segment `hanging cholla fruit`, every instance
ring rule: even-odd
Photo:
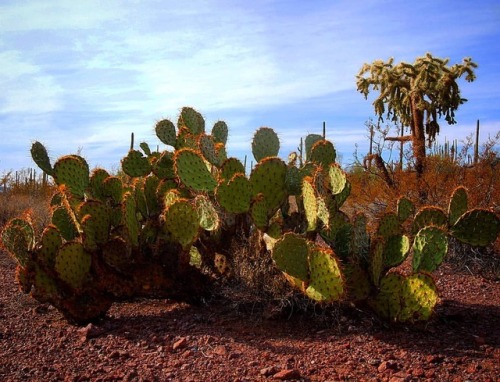
[[[410,200],[405,197],[402,197],[398,199],[397,206],[397,213],[400,223],[402,223],[407,220],[410,216],[412,216],[415,210],[415,206],[414,205]]]
[[[339,165],[335,163],[333,163],[328,166],[328,184],[332,194],[335,195],[340,194],[344,190],[346,186],[347,180],[345,172],[341,169]]]
[[[384,246],[383,257],[384,267],[387,268],[398,266],[400,264],[406,259],[409,253],[410,247],[410,241],[407,235],[394,235],[387,238]]]
[[[43,230],[42,234],[37,252],[37,260],[45,264],[49,269],[53,269],[55,262],[56,255],[58,250],[61,246],[63,242],[62,237],[59,231],[55,225],[49,225]]]
[[[250,209],[250,214],[253,223],[258,229],[262,231],[266,231],[268,227],[269,223],[270,216],[269,212],[270,210],[267,202],[264,195],[261,193],[253,198]]]
[[[155,127],[155,132],[160,141],[165,144],[174,147],[176,146],[176,130],[174,125],[169,119],[165,119],[158,122]]]
[[[35,141],[32,145],[30,152],[33,160],[38,166],[41,170],[45,172],[47,175],[54,176],[53,170],[46,148],[39,141]]]
[[[429,226],[421,229],[414,238],[413,249],[413,269],[415,272],[420,271],[424,271],[433,272],[442,263],[448,251],[448,239],[446,233],[441,228],[433,226]]]
[[[498,237],[500,229],[500,220],[494,212],[484,209],[473,209],[463,214],[450,229],[451,235],[462,242],[475,246],[487,246],[494,242]]]
[[[199,230],[199,220],[198,213],[190,202],[186,199],[179,199],[172,204],[165,210],[164,215],[165,229],[171,234],[172,238],[180,244],[184,250],[188,250],[197,238]]]
[[[272,253],[272,257],[279,270],[295,278],[297,278],[305,282],[309,282],[309,270],[308,259],[309,247],[306,239],[299,235],[294,233],[286,233],[282,238],[275,243]]]
[[[236,173],[229,182],[220,181],[215,193],[217,202],[228,212],[238,214],[247,212],[250,208],[252,193],[250,182],[243,173]]]
[[[287,195],[285,182],[287,171],[287,166],[281,159],[274,157],[270,157],[262,160],[256,165],[250,175],[250,181],[252,188],[252,193],[254,197],[260,193],[264,195],[269,209],[271,210],[270,216],[273,216],[275,210],[277,210]]]
[[[329,303],[341,300],[344,294],[344,282],[338,260],[331,249],[314,246],[310,251],[309,258],[310,280],[309,284],[305,292],[308,297],[316,301],[324,303]]]
[[[214,231],[218,229],[220,224],[220,220],[216,210],[210,199],[204,195],[197,195],[194,200],[194,205],[199,217],[199,226],[203,229],[207,231]]]
[[[304,209],[307,222],[307,231],[313,231],[316,229],[318,214],[318,208],[315,189],[312,183],[312,179],[309,177],[305,177],[302,183],[302,192]]]
[[[446,229],[448,225],[448,219],[446,215],[442,209],[438,207],[432,206],[427,206],[418,211],[415,217],[413,222],[412,233],[415,234],[421,229],[427,226],[431,226],[431,225],[439,227]]]
[[[274,157],[278,156],[280,145],[278,135],[274,131],[274,130],[268,127],[260,127],[256,132],[253,137],[252,144],[252,153],[256,161],[259,162],[265,158],[270,157]]]
[[[208,169],[200,153],[187,147],[176,152],[174,156],[175,168],[176,174],[182,183],[188,187],[196,191],[207,191],[212,192],[218,184]]]
[[[79,233],[79,229],[76,221],[73,215],[68,206],[62,205],[54,209],[52,215],[52,224],[57,227],[61,235],[66,241],[70,241],[78,237]]]
[[[3,246],[11,256],[13,256],[22,267],[26,267],[30,259],[30,252],[33,248],[34,244],[34,231],[32,225],[26,220],[18,218],[14,218],[9,221],[3,229],[1,233],[1,241]]]
[[[310,161],[310,158],[313,145],[317,142],[324,139],[322,135],[314,134],[308,134],[305,139],[305,143],[306,157],[307,161]]]
[[[237,158],[231,157],[224,161],[221,167],[219,174],[219,182],[224,181],[229,181],[236,174],[245,174],[245,169],[243,164]]]
[[[336,151],[333,145],[330,141],[322,139],[314,143],[311,149],[311,153],[307,160],[309,160],[316,163],[325,169],[336,161]]]
[[[103,185],[103,192],[106,196],[112,199],[114,205],[117,205],[121,203],[124,191],[123,186],[121,179],[115,176],[109,176],[104,180]]]
[[[143,177],[148,175],[151,171],[151,166],[148,160],[140,151],[136,150],[130,150],[127,155],[127,156],[122,159],[121,164],[122,169],[128,176],[133,177]]]
[[[214,124],[214,125],[212,129],[211,134],[213,138],[216,143],[221,143],[225,145],[227,143],[228,133],[228,128],[227,124],[223,121],[219,121]]]
[[[137,219],[137,208],[135,199],[132,193],[129,191],[124,194],[122,205],[122,215],[123,223],[126,228],[128,235],[129,240],[131,244],[135,247],[139,245],[138,241],[140,228]]]
[[[78,289],[82,287],[88,277],[91,266],[91,255],[85,251],[83,246],[81,243],[72,241],[64,244],[57,253],[55,261],[55,269],[59,277],[73,288]]]
[[[381,279],[378,292],[376,296],[373,300],[369,300],[369,303],[376,312],[380,316],[393,321],[397,321],[401,313],[402,307],[402,302],[401,302],[403,290],[403,285],[405,282],[404,276],[395,272],[386,275]]]
[[[438,291],[434,279],[430,275],[423,273],[418,273],[405,277],[404,280],[401,295],[403,306],[399,315],[398,319],[400,322],[426,320],[430,318],[438,301]]]
[[[448,209],[448,213],[449,225],[453,226],[462,215],[467,212],[468,206],[468,198],[466,189],[461,186],[455,189],[452,194],[449,205]]]
[[[85,159],[77,155],[67,155],[58,159],[54,166],[54,178],[57,185],[65,185],[71,193],[73,195],[79,198],[83,198],[86,191],[89,185],[90,178],[89,171],[89,167]]]
[[[104,187],[104,181],[111,175],[107,171],[101,168],[97,168],[92,171],[90,176],[89,183],[90,190],[92,197],[99,200],[104,201],[107,195],[106,195]]]
[[[393,213],[385,213],[379,221],[378,227],[375,235],[386,238],[386,239],[392,236],[401,234],[401,230],[400,221],[397,215]]]
[[[168,151],[164,151],[158,158],[154,158],[151,163],[152,167],[152,172],[160,179],[174,179],[175,177],[173,153]]]
[[[196,135],[201,134],[205,132],[205,122],[203,116],[197,111],[190,107],[183,107],[181,111],[180,115],[178,119],[178,126],[179,130],[183,128],[187,129],[191,134]]]

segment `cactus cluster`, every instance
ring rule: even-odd
[[[318,303],[349,302],[368,305],[384,318],[397,321],[425,320],[430,317],[438,300],[436,284],[431,274],[443,261],[447,253],[449,236],[473,245],[487,245],[497,238],[500,227],[499,219],[493,212],[482,209],[468,210],[466,189],[458,188],[452,195],[448,211],[430,206],[417,211],[409,198],[399,198],[396,212],[389,212],[380,217],[375,232],[368,233],[366,216],[359,213],[349,217],[342,209],[352,189],[347,175],[336,162],[336,153],[333,144],[320,135],[312,134],[305,138],[305,153],[290,153],[288,164],[278,157],[280,146],[278,135],[269,127],[258,128],[252,142],[252,152],[257,163],[247,177],[244,164],[236,158],[227,158],[226,147],[228,128],[225,122],[217,121],[208,135],[202,114],[186,106],[181,112],[176,124],[168,120],[159,121],[155,127],[156,136],[168,149],[154,151],[143,141],[139,150],[131,149],[120,163],[124,176],[117,177],[100,168],[90,170],[85,159],[77,155],[63,156],[52,165],[45,147],[36,141],[31,150],[34,162],[55,180],[56,190],[51,201],[51,223],[39,234],[35,232],[28,215],[11,220],[0,233],[3,246],[17,261],[17,279],[23,291],[41,301],[53,304],[71,320],[82,323],[103,315],[115,300],[137,296],[167,297],[192,302],[211,292],[220,274],[230,274],[231,267],[235,267],[232,249],[258,240],[263,257],[268,255],[291,287]],[[411,272],[403,272],[397,267],[411,258]]]

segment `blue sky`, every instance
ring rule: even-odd
[[[355,77],[364,62],[394,57],[396,62],[411,61],[427,52],[450,59],[451,65],[470,55],[479,65],[476,82],[460,82],[463,97],[470,100],[457,111],[458,125],[448,127],[443,121],[440,139],[463,139],[474,130],[476,120],[480,118],[482,139],[500,130],[500,3],[496,1],[350,1],[194,0],[187,2],[164,0],[133,1],[3,0],[0,6],[0,172],[34,166],[29,155],[30,144],[36,139],[44,143],[53,159],[80,150],[91,166],[115,169],[129,148],[131,131],[135,133],[136,142],[147,141],[154,147],[159,143],[154,134],[155,122],[166,117],[175,121],[181,106],[193,106],[203,114],[209,127],[220,118],[230,127],[229,155],[240,157],[249,154],[253,132],[260,126],[273,127],[282,141],[280,156],[286,157],[307,133],[320,133],[323,121],[327,122],[327,135],[335,144],[344,164],[351,162],[356,142],[360,153],[366,153],[368,145],[365,123],[373,114],[372,103],[356,91]]]

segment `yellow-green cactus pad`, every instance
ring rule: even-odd
[[[344,282],[338,260],[331,249],[315,246],[310,251],[309,257],[310,281],[305,294],[310,298],[319,302],[328,303],[338,301],[342,299],[345,290],[344,286]]]
[[[65,185],[73,195],[79,198],[83,198],[86,190],[89,185],[90,178],[89,171],[89,167],[85,159],[77,155],[67,155],[69,156],[64,156],[57,160],[54,166],[54,178],[57,185]]]
[[[176,240],[186,251],[190,247],[197,238],[200,226],[199,225],[199,216],[194,206],[187,199],[179,199],[167,208],[164,214],[165,227],[175,241]]]
[[[429,226],[421,229],[414,238],[413,249],[413,271],[424,271],[433,272],[442,263],[448,251],[448,238],[446,233],[441,228],[433,226]]]
[[[229,182],[224,181],[220,181],[215,194],[218,202],[227,212],[239,214],[238,213],[246,213],[250,208],[252,193],[250,182],[243,173],[236,173]]]
[[[85,251],[83,246],[81,243],[72,241],[65,244],[60,248],[56,256],[55,263],[55,269],[59,277],[73,288],[76,289],[81,288],[87,279],[91,266],[91,255]]]
[[[309,252],[308,244],[305,238],[293,233],[286,233],[282,238],[275,243],[272,253],[272,257],[277,267],[283,272],[291,276],[307,282],[309,278],[308,251]]]
[[[181,182],[188,187],[198,191],[213,191],[218,184],[208,169],[203,158],[199,152],[188,148],[185,148],[180,150],[176,151],[174,158],[175,166],[175,171]]]
[[[500,220],[494,212],[484,209],[473,209],[463,214],[450,229],[450,232],[454,237],[463,242],[475,246],[486,246],[492,243],[497,239],[500,229]]]
[[[274,130],[268,127],[261,127],[255,132],[252,142],[252,153],[256,161],[259,162],[265,158],[278,156],[280,145],[278,135],[274,131]]]

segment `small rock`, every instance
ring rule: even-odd
[[[378,367],[377,369],[379,373],[382,373],[387,371],[388,370],[395,370],[397,369],[397,365],[395,362],[389,361],[383,361]]]
[[[270,366],[272,367],[267,367],[260,370],[260,374],[267,377],[268,376],[273,375],[277,373],[278,369],[276,366]]]
[[[173,344],[172,349],[175,350],[185,348],[187,345],[187,341],[186,337],[182,337]]]
[[[225,356],[229,353],[224,345],[219,345],[214,348],[213,353],[214,353],[221,356]]]
[[[282,380],[297,380],[301,378],[300,372],[296,369],[285,369],[287,370],[282,370],[273,375],[274,380],[275,379]]]

